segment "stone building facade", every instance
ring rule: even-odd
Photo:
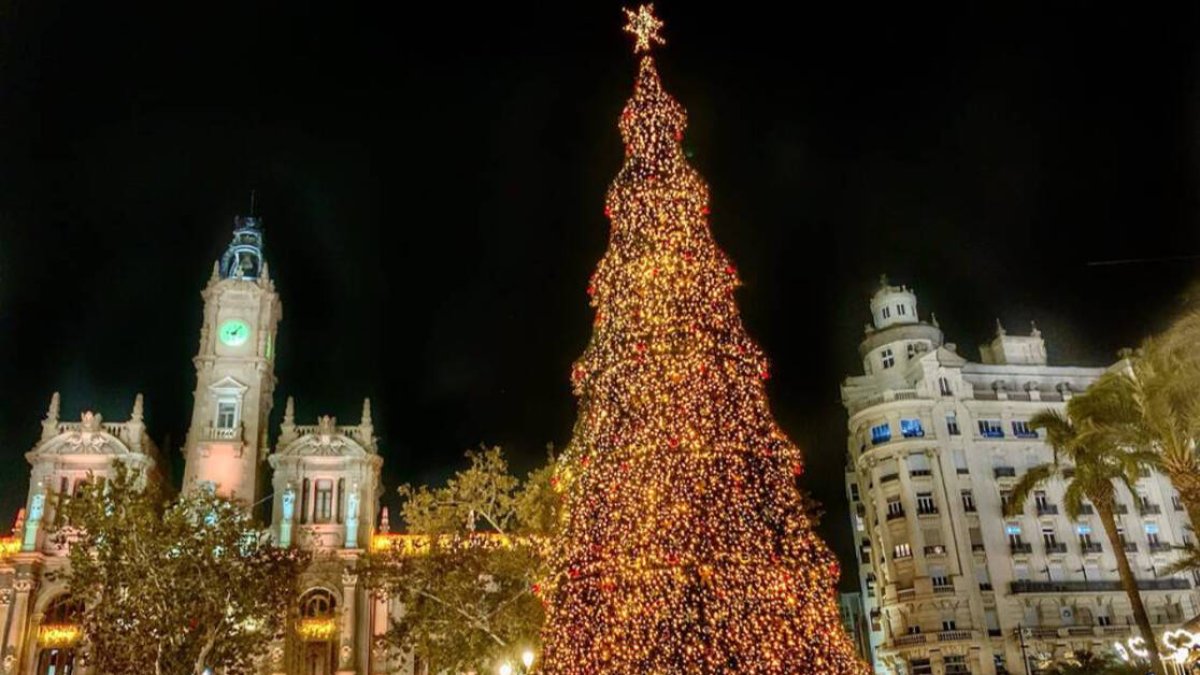
[[[310,425],[297,425],[290,397],[273,447],[269,443],[268,424],[276,389],[275,342],[282,317],[282,302],[275,289],[263,251],[263,229],[258,217],[237,217],[232,240],[202,292],[203,316],[198,352],[193,361],[197,373],[192,419],[185,446],[184,490],[210,489],[256,508],[271,501],[271,530],[278,543],[312,549],[315,560],[304,576],[294,622],[285,639],[266,654],[265,674],[360,675],[413,672],[411,659],[391,658],[378,649],[376,637],[386,630],[389,616],[400,609],[370,596],[354,572],[357,559],[384,533],[378,533],[381,457],[367,400],[357,425],[342,425],[327,415]],[[26,455],[31,467],[29,494],[11,537],[0,538],[0,675],[91,675],[76,657],[78,607],[68,598],[60,572],[68,563],[63,537],[50,536],[56,531],[55,495],[73,493],[84,480],[106,480],[116,460],[143,471],[148,480],[161,480],[161,458],[143,423],[143,400],[139,394],[126,422],[106,422],[98,412],[84,411],[77,422],[60,421],[60,396],[54,393],[35,448]]]
[[[847,495],[859,558],[859,579],[877,672],[916,675],[1025,673],[1026,664],[1074,650],[1105,650],[1133,633],[1131,608],[1119,586],[1114,557],[1097,518],[1089,512],[1070,522],[1061,507],[1065,483],[1056,480],[1035,494],[1019,517],[1005,519],[1002,507],[1013,484],[1026,469],[1052,460],[1051,449],[1027,421],[1046,408],[1062,410],[1072,395],[1084,390],[1107,369],[1048,365],[1045,341],[1035,326],[1028,335],[1010,335],[997,323],[995,339],[980,348],[980,361],[970,361],[945,339],[935,319],[921,320],[914,291],[884,281],[870,300],[872,318],[859,349],[864,373],[846,378],[840,391],[848,416]],[[1166,575],[1161,572],[1178,554],[1173,547],[1191,542],[1190,525],[1167,478],[1148,472],[1138,481],[1136,494],[1123,494],[1118,521],[1152,621],[1158,628],[1176,625],[1200,612],[1196,581],[1189,575]]]

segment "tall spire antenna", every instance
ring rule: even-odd
[[[249,214],[252,218],[255,214],[256,200],[256,190],[252,188],[250,198],[250,207]]]

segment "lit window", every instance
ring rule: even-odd
[[[886,423],[881,424],[871,428],[872,444],[876,445],[890,441],[890,426]]]
[[[321,523],[329,522],[332,518],[333,500],[333,481],[326,479],[316,480],[315,488],[314,511],[314,522]]]
[[[894,366],[895,360],[893,351],[889,348],[886,348],[881,351],[882,368],[888,369]]]
[[[900,419],[900,425],[902,436],[906,438],[923,437],[924,433],[920,419]]]
[[[981,435],[986,438],[1004,438],[1004,433],[1003,428],[998,420],[978,420],[978,428]]]
[[[902,544],[897,544],[894,548],[894,553],[893,557],[896,559],[912,558],[911,546],[907,542]]]
[[[217,408],[217,412],[216,427],[220,429],[231,429],[235,428],[237,421],[237,403],[232,401],[219,401]]]
[[[1013,421],[1012,426],[1014,435],[1019,438],[1038,438],[1037,432],[1029,427],[1027,421]]]

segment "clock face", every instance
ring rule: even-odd
[[[239,346],[246,343],[250,336],[250,327],[243,321],[234,319],[226,321],[222,324],[219,330],[219,338],[225,345],[233,347]]]

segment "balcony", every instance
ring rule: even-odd
[[[1118,592],[1123,590],[1120,581],[1027,581],[1011,581],[1010,588],[1011,594],[1048,593]],[[1190,589],[1190,583],[1186,579],[1170,578],[1163,579],[1139,579],[1137,583],[1139,590],[1149,591],[1186,590]]]
[[[1151,553],[1164,553],[1173,549],[1173,545],[1167,542],[1150,542],[1149,549]]]
[[[885,484],[893,481],[898,480],[899,476],[896,472],[891,474],[885,475],[880,478],[880,483]]]
[[[949,642],[970,640],[973,639],[973,635],[972,631],[962,630],[951,630],[947,631],[942,631],[937,634],[937,642]]]
[[[1058,515],[1059,511],[1058,506],[1053,504],[1039,504],[1036,506],[1037,516],[1045,516]]]
[[[972,552],[977,553],[982,553],[986,552],[985,544],[980,543],[972,544]]]
[[[1002,637],[1003,635],[1001,629],[997,628],[989,628],[987,632],[989,637]]]
[[[897,519],[901,519],[905,517],[905,511],[901,509],[897,511],[889,511],[886,517],[886,521],[892,521]]]
[[[1147,502],[1143,502],[1139,504],[1139,513],[1144,516],[1147,515],[1161,515],[1162,510],[1160,505]]]
[[[1016,471],[1014,467],[994,467],[994,478],[1016,478]]]
[[[893,641],[893,645],[897,647],[902,647],[925,644],[928,636],[925,634],[918,633],[914,634],[909,634],[896,637]]]
[[[914,469],[909,471],[910,477],[928,477],[932,475],[931,470],[927,469]]]
[[[1019,543],[1014,543],[1010,542],[1010,552],[1013,554],[1032,554],[1032,544],[1023,542]]]
[[[1124,551],[1128,553],[1135,553],[1139,550],[1136,542],[1124,542],[1123,545]]]
[[[1046,543],[1046,550],[1047,554],[1065,554],[1067,551],[1067,545],[1063,542],[1054,542],[1050,543]]]
[[[935,507],[919,507],[917,513],[920,516],[938,515],[938,509],[934,506]]]
[[[980,591],[987,592],[995,591],[994,590],[993,584],[986,582],[982,583],[979,583],[979,587]]]
[[[206,441],[222,441],[241,440],[242,436],[242,425],[240,424],[234,427],[226,428],[214,427],[210,426],[202,428],[201,433],[201,440]]]
[[[1082,504],[1079,511],[1080,515],[1094,515],[1095,511],[1094,507],[1090,504]]]
[[[966,504],[965,502],[964,507],[964,511],[967,513],[977,513],[977,506],[973,503]]]
[[[924,546],[924,553],[926,557],[935,556],[944,556],[947,552],[946,547],[942,545],[936,545],[932,546]]]
[[[953,594],[955,591],[953,584],[944,584],[940,585],[933,585],[933,594]]]
[[[1098,542],[1081,542],[1081,549],[1084,554],[1100,554],[1103,550],[1102,544]]]

